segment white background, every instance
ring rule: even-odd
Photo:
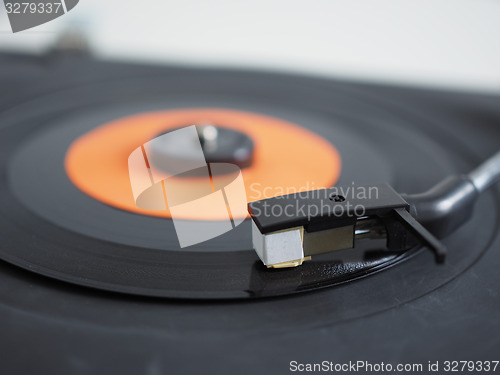
[[[80,0],[79,4],[66,15],[49,23],[27,31],[12,34],[3,4],[0,4],[0,50],[27,50],[40,54],[49,48],[62,30],[69,28],[78,28],[86,34],[94,52],[99,58],[239,67],[298,72],[333,77],[492,92],[500,92],[500,0],[384,0],[346,1],[324,0],[309,1],[287,0],[230,0],[160,0],[127,1],[123,0]]]

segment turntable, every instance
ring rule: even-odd
[[[0,79],[12,89],[0,97],[0,259],[1,366],[10,373],[98,373],[107,368],[112,373],[168,373],[173,367],[180,372],[234,373],[289,372],[290,364],[358,361],[424,364],[465,359],[498,360],[500,256],[499,223],[500,198],[498,186],[483,190],[464,220],[438,243],[418,241],[400,251],[388,248],[378,229],[363,216],[365,227],[356,227],[357,237],[371,237],[355,246],[316,254],[296,267],[273,269],[265,266],[254,249],[251,220],[245,204],[273,197],[340,186],[390,186],[396,196],[415,197],[449,176],[467,174],[499,150],[500,110],[496,96],[373,85],[263,72],[152,66],[96,61],[86,56],[52,59],[4,53],[0,57]],[[195,124],[207,166],[226,163],[237,166],[246,196],[231,207],[231,228],[212,238],[184,246],[178,234],[177,219],[196,228],[211,228],[224,219],[212,202],[176,215],[172,206],[157,210],[139,204],[130,185],[129,155],[152,139]],[[174,141],[150,150],[157,157],[179,157]],[[177,178],[183,189],[201,186],[199,174]],[[228,185],[227,174],[210,170],[214,187]],[[435,264],[435,254],[447,247],[445,263]],[[216,139],[218,147],[209,146]]]

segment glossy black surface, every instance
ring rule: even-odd
[[[421,191],[438,179],[455,171],[461,163],[472,166],[473,162],[455,154],[453,147],[444,147],[432,143],[442,135],[431,138],[421,135],[421,127],[426,125],[402,114],[343,84],[336,83],[327,91],[320,80],[295,86],[297,91],[286,89],[288,81],[272,83],[269,77],[264,76],[259,80],[258,75],[173,69],[156,76],[136,78],[129,76],[89,82],[71,88],[56,90],[35,100],[20,103],[8,113],[1,130],[2,139],[9,146],[2,149],[2,194],[0,206],[4,222],[0,235],[16,240],[14,246],[0,247],[0,257],[29,270],[62,280],[95,288],[133,294],[162,297],[219,299],[244,298],[289,294],[345,282],[383,269],[407,257],[380,252],[380,257],[367,258],[363,252],[355,252],[346,260],[345,254],[337,253],[307,263],[304,267],[281,271],[280,278],[268,277],[269,269],[254,266],[259,260],[252,249],[249,220],[233,230],[212,240],[184,249],[179,248],[172,221],[122,211],[96,201],[73,186],[66,174],[63,163],[67,148],[76,137],[107,121],[129,114],[160,108],[208,105],[250,109],[294,121],[322,135],[338,147],[344,160],[352,161],[344,166],[341,179],[353,182],[367,178],[360,167],[369,161],[358,157],[365,142],[377,146],[375,154],[382,162],[371,166],[371,185],[384,176],[385,168],[393,172],[393,186],[400,191]],[[360,142],[343,151],[341,138],[354,131]],[[293,103],[295,95],[303,90],[310,90],[307,101]],[[263,287],[254,280],[271,280],[272,285]],[[293,104],[291,113],[286,103],[289,98]],[[193,92],[208,98],[193,97]],[[330,95],[330,100],[325,102],[325,95]],[[316,118],[321,113],[321,121]]]

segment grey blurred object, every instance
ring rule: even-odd
[[[90,54],[90,45],[86,36],[83,29],[76,27],[70,27],[63,30],[58,35],[53,46],[49,50],[50,53],[62,54],[71,54],[86,55]]]

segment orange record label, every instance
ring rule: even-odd
[[[246,133],[255,143],[253,162],[250,166],[241,170],[247,202],[298,192],[331,187],[338,179],[341,167],[340,155],[331,143],[314,133],[298,125],[276,118],[254,113],[224,109],[201,109],[173,110],[144,113],[121,118],[100,126],[78,138],[72,143],[67,152],[65,162],[65,169],[72,183],[85,193],[106,204],[123,210],[146,215],[168,217],[172,216],[168,206],[161,210],[147,210],[138,207],[132,191],[128,160],[132,152],[160,134],[189,125],[208,123]],[[204,207],[203,211],[194,209],[183,213],[184,219],[195,220],[221,220],[218,207]],[[201,182],[197,177],[182,178],[170,176],[171,183],[179,179],[179,184],[190,184],[194,187]],[[212,186],[223,186],[226,176],[214,176]],[[246,212],[232,212],[235,219],[245,217]]]

